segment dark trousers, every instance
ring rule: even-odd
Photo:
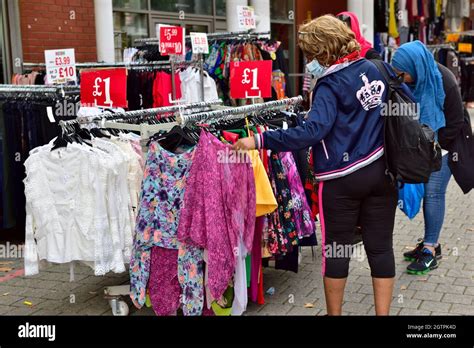
[[[339,279],[348,277],[349,263],[353,250],[354,230],[359,222],[361,226],[363,242],[371,270],[372,277],[381,278],[391,278],[395,276],[395,265],[393,249],[393,234],[395,214],[398,196],[396,188],[390,184],[389,180],[385,173],[384,159],[383,158],[345,177],[320,183],[320,212],[323,240],[323,276]]]

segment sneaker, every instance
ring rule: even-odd
[[[408,274],[417,275],[423,275],[429,272],[438,268],[438,263],[436,258],[428,248],[423,248],[419,257],[419,258],[408,266],[407,269]]]
[[[403,255],[405,259],[405,261],[414,262],[420,257],[424,246],[423,240],[420,239],[414,250],[406,252]],[[435,249],[436,255],[436,259],[438,260],[442,259],[442,253],[441,244],[439,244]]]

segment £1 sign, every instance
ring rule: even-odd
[[[231,98],[237,99],[258,98],[272,98],[272,68],[273,64],[271,60],[265,60],[263,61],[235,62],[231,63],[230,72],[230,80]]]
[[[128,108],[127,95],[127,68],[115,68],[113,69],[82,70],[81,75],[81,106],[89,106],[113,108]]]

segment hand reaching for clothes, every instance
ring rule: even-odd
[[[247,138],[243,138],[238,140],[233,146],[233,150],[238,151],[247,151],[256,149],[255,138],[253,137],[249,137]]]

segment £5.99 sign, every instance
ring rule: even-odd
[[[230,70],[230,81],[231,97],[235,99],[260,98],[268,98],[272,97],[272,70],[273,64],[271,60],[265,60],[263,61],[235,62],[231,63]]]
[[[115,68],[113,69],[96,69],[86,70],[81,72],[81,106],[92,106],[114,108],[128,108],[127,95],[127,68]]]
[[[170,26],[160,25],[159,28],[159,38],[160,42],[159,49],[161,54],[165,56],[168,55],[185,55],[185,29],[181,27],[174,26]]]
[[[74,49],[61,49],[57,50],[45,50],[45,58],[47,74],[47,79],[48,83],[57,84],[64,84],[70,81],[76,81],[75,51]]]

